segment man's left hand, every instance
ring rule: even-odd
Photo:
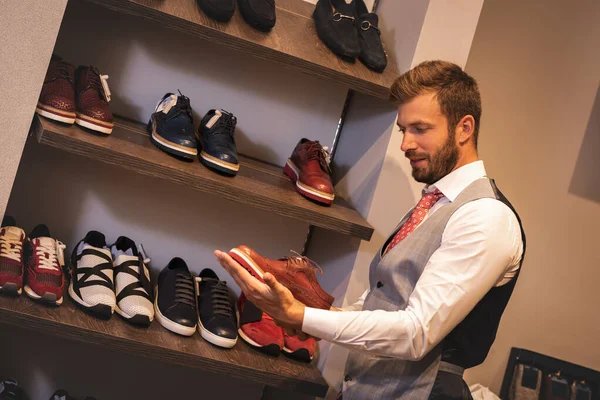
[[[265,273],[263,277],[264,283],[254,277],[244,268],[237,262],[230,257],[227,253],[217,250],[214,253],[217,259],[224,269],[230,274],[249,300],[259,308],[279,322],[282,326],[301,331],[305,306],[294,298],[292,294],[288,289],[278,282],[274,276],[269,273]]]

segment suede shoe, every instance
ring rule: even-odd
[[[357,25],[358,37],[360,48],[360,53],[359,58],[362,63],[370,69],[376,72],[383,72],[387,66],[387,57],[382,44],[381,37],[381,33],[378,27],[379,18],[377,14],[369,12],[363,0],[354,0],[356,5],[356,12],[358,20]]]
[[[284,328],[283,332],[284,336],[284,343],[283,354],[300,361],[309,362],[313,359],[316,349],[316,343],[315,339],[309,336],[307,339],[303,340],[296,336],[292,336],[287,334],[286,330]]]
[[[298,192],[306,197],[322,204],[328,205],[332,204],[335,197],[333,185],[331,181],[331,170],[329,164],[329,155],[326,147],[324,147],[317,141],[311,141],[304,138],[298,143],[289,159],[288,159],[284,168],[284,174],[288,176],[291,180],[295,182],[295,187]]]
[[[224,110],[210,110],[203,118],[197,134],[197,138],[201,148],[199,158],[202,163],[209,168],[222,173],[233,176],[239,171],[239,163],[234,135],[237,122],[237,118],[230,113]]]
[[[255,277],[262,281],[265,272],[271,273],[283,286],[287,287],[298,301],[309,307],[318,308],[328,310],[331,308],[334,298],[323,290],[319,284],[315,271],[320,269],[316,263],[306,257],[298,255],[291,257],[287,257],[277,260],[271,260],[260,255],[252,249],[242,245],[231,250],[229,254],[233,259],[239,263]]]
[[[355,5],[353,0],[349,5],[345,0],[319,0],[316,5],[313,15],[318,36],[325,45],[334,53],[344,60],[352,63],[360,53],[360,47],[358,41],[358,36],[355,24]]]
[[[228,22],[232,17],[234,13],[235,9],[235,0],[197,0],[197,3],[201,10],[210,18],[219,22]]]
[[[246,298],[243,292],[238,300],[239,327],[238,332],[243,341],[255,349],[264,353],[274,356],[278,356],[284,347],[284,338],[282,328],[276,325],[273,318],[264,313]]]
[[[275,0],[238,0],[239,9],[244,19],[249,25],[258,30],[266,32],[270,31],[274,26],[276,22],[276,15]]]

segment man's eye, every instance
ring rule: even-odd
[[[425,133],[426,129],[425,128],[415,127],[415,130],[416,132],[422,134],[420,133]]]

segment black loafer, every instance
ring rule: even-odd
[[[197,0],[197,4],[203,12],[205,14],[210,18],[220,22],[228,22],[232,17],[234,13],[235,9],[235,0]]]
[[[379,20],[377,14],[373,13],[369,13],[367,8],[363,0],[355,0],[356,8],[356,13],[358,17],[357,26],[359,44],[360,46],[360,53],[359,58],[362,63],[370,69],[376,72],[383,72],[387,66],[387,57],[382,44],[380,31],[378,27]]]
[[[270,31],[274,27],[276,20],[275,0],[238,0],[239,9],[244,19],[249,25],[258,30],[266,32]]]
[[[343,0],[319,0],[315,8],[313,15],[318,36],[330,50],[345,61],[352,62],[359,56],[360,52],[357,30],[355,24],[355,5],[353,0],[349,5]]]

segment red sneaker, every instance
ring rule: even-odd
[[[64,285],[65,281],[62,268],[64,265],[64,249],[67,247],[62,243],[52,238],[46,225],[38,225],[32,232],[26,248],[27,281],[24,287],[26,293],[30,298],[54,305],[60,305],[63,301]]]
[[[316,263],[306,257],[300,256],[292,257],[288,257],[278,260],[273,260],[263,257],[247,246],[240,246],[230,250],[229,255],[251,273],[252,275],[261,280],[265,271],[273,274],[278,281],[290,290],[296,299],[308,307],[319,308],[329,310],[334,300],[334,298],[323,290],[319,284],[315,271],[317,269],[321,270]]]
[[[291,178],[295,183],[296,190],[301,194],[317,202],[328,205],[332,204],[335,197],[334,190],[330,177],[331,171],[329,164],[329,157],[326,149],[317,141],[311,141],[304,138],[298,143],[289,159],[288,159],[284,168],[284,174]]]
[[[284,336],[284,346],[283,350],[284,354],[290,357],[301,361],[310,362],[313,358],[314,354],[316,350],[316,343],[315,338],[309,337],[305,340],[301,340],[298,336],[292,336],[288,335],[284,328],[283,332]]]
[[[10,294],[19,295],[22,293],[24,272],[23,255],[23,248],[25,241],[25,233],[21,228],[14,226],[3,226],[0,230],[0,292]],[[10,221],[8,225],[15,225],[14,219],[5,217],[5,221]]]
[[[269,355],[277,356],[282,350],[284,346],[284,338],[282,328],[276,325],[273,318],[264,313],[252,303],[246,299],[245,295],[242,293],[238,300],[238,316],[239,324],[238,333],[242,340],[254,348]]]

